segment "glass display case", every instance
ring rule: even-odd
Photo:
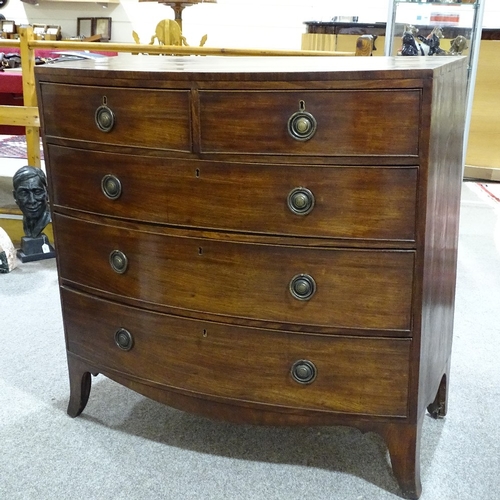
[[[386,55],[463,55],[468,57],[470,69],[472,65],[472,56],[474,49],[476,31],[480,36],[480,30],[477,25],[478,11],[480,0],[472,0],[457,2],[452,2],[444,0],[431,2],[424,0],[392,0],[390,8],[389,17],[386,30]]]
[[[439,1],[417,0],[390,0],[385,43],[385,54],[393,56],[441,56],[445,57],[464,56],[468,58],[467,90],[468,88],[466,135],[468,134],[479,48],[481,37],[482,20],[485,0],[443,0]]]

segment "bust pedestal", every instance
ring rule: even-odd
[[[50,243],[48,237],[43,233],[39,236],[34,238],[32,237],[23,237],[21,240],[21,248],[17,251],[17,255],[23,263],[28,262],[47,259],[55,257],[55,249]]]

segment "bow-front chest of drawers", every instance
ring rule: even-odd
[[[120,56],[103,63],[88,62],[36,67],[36,76],[52,209],[71,387],[68,414],[78,416],[88,401],[92,374],[100,373],[142,394],[178,408],[237,422],[277,425],[348,425],[379,433],[387,443],[395,475],[405,496],[416,499],[420,495],[419,441],[425,411],[436,417],[445,415],[452,335],[459,201],[462,175],[462,140],[464,124],[465,58],[245,58]]]

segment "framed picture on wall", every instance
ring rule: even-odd
[[[88,17],[90,18],[79,17],[77,20],[77,36],[83,38],[95,37],[96,35],[100,35],[100,41],[109,41],[111,37],[111,33],[112,17]]]
[[[81,17],[77,18],[77,36],[87,38],[93,35],[93,18],[86,18]]]
[[[96,17],[95,20],[94,34],[100,34],[102,40],[110,40],[111,36],[111,32],[112,18],[110,17]]]

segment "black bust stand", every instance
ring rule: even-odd
[[[32,237],[21,237],[21,248],[17,251],[17,255],[23,263],[28,262],[53,258],[55,257],[55,249],[50,243],[48,237],[43,233],[39,236],[34,238]]]

